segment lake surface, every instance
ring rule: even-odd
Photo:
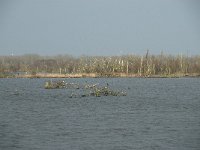
[[[108,83],[110,87],[119,90],[123,90],[127,92],[127,96],[108,96],[96,97],[68,98],[73,89],[50,89],[48,90],[43,88],[44,84],[48,79],[0,79],[0,150],[80,150],[167,150],[200,150],[200,78],[157,79],[133,78],[84,78],[82,79],[61,79],[67,82],[73,82],[82,84],[87,83],[95,83],[104,84]]]

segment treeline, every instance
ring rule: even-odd
[[[146,54],[141,56],[137,55],[110,56],[87,56],[75,57],[67,55],[49,56],[41,56],[32,54],[20,56],[0,56],[0,76],[3,77],[13,74],[14,75],[24,73],[30,74],[34,75],[40,73],[53,73],[64,74],[87,73],[94,73],[102,75],[102,76],[107,75],[113,75],[121,73],[128,74],[134,74],[138,76],[145,76],[168,75],[178,75],[176,74],[188,75],[195,74],[200,75],[200,56],[196,56],[176,55],[165,55],[161,53],[160,55],[151,55],[147,50]]]

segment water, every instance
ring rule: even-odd
[[[147,79],[127,78],[103,79],[105,78],[95,79],[86,78],[84,79],[63,79],[69,82],[84,83],[97,83],[104,84],[109,83],[110,86],[116,89],[124,90],[129,94],[126,96],[116,97],[112,96],[104,97],[96,97],[68,98],[72,90],[60,89],[47,90],[43,88],[44,83],[47,79],[0,79],[0,150],[28,150],[32,149],[41,150],[117,150],[158,150],[200,150],[200,79],[196,78],[164,79]]]

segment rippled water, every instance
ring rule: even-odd
[[[125,90],[128,94],[127,96],[117,97],[110,96],[104,97],[96,97],[68,98],[72,90],[68,89],[59,89],[47,90],[43,88],[44,83],[46,79],[0,79],[0,150],[16,150],[14,149],[24,150],[34,149],[41,150],[130,150],[136,149],[147,150],[165,149],[168,150],[200,150],[200,78],[162,79],[115,78],[103,79],[105,78],[95,79],[85,78],[83,79],[63,79],[68,82],[85,83],[97,83],[104,84],[109,83],[110,86],[116,89]]]

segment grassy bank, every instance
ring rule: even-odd
[[[35,75],[29,74],[22,75],[8,76],[0,76],[2,78],[103,78],[116,77],[133,78],[173,78],[190,77],[200,77],[200,74],[194,74],[196,73],[190,74],[180,74],[182,73],[177,74],[173,74],[167,75],[168,74],[156,75],[148,75],[144,76],[144,75],[141,76],[137,74],[127,74],[123,73],[107,74],[89,73],[83,73],[69,74],[65,74],[49,73],[43,74],[39,73],[37,74],[33,74]]]

